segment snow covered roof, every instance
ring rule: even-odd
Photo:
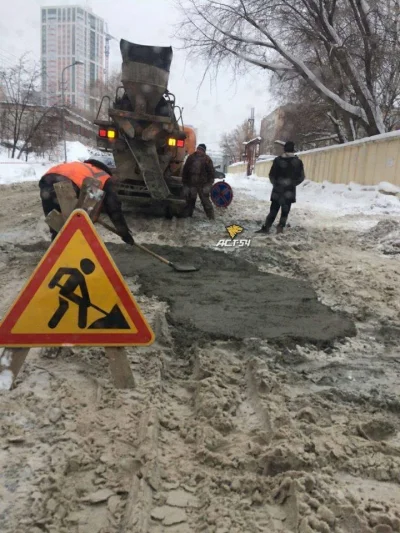
[[[247,145],[257,142],[261,142],[262,140],[262,138],[258,136],[259,137],[254,138],[249,141],[245,142],[243,142],[243,145]]]

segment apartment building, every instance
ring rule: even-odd
[[[99,98],[91,94],[91,88],[99,82],[104,82],[105,38],[105,24],[103,19],[95,15],[88,7],[70,6],[41,7],[41,42],[42,80],[43,104],[48,105],[61,102],[61,86],[63,69],[76,61],[81,61],[84,65],[77,65],[66,70],[64,74],[64,87],[65,101],[76,108],[93,112],[99,104]]]

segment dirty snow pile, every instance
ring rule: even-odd
[[[297,207],[310,209],[327,213],[334,213],[336,217],[355,214],[369,215],[379,215],[383,214],[400,215],[400,188],[386,182],[373,186],[360,185],[355,183],[343,184],[333,184],[326,181],[321,183],[305,180],[297,189]],[[235,192],[240,192],[264,202],[269,202],[272,186],[268,178],[241,174],[227,174],[226,181],[231,185]]]
[[[24,160],[25,158],[18,159],[10,157],[10,151],[0,146],[0,185],[4,185],[8,184],[39,180],[44,173],[52,166],[64,161],[64,150],[63,143],[60,143],[56,153],[46,159],[34,156],[29,156],[27,161]],[[73,142],[67,142],[67,156],[69,161],[83,160],[99,153],[96,149],[85,146],[81,142],[75,141]]]
[[[366,249],[376,247],[379,251],[385,255],[396,255],[400,254],[400,222],[392,218],[379,221],[377,225],[361,234],[361,241]]]

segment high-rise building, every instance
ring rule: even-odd
[[[97,83],[104,81],[105,24],[103,19],[97,16],[88,8],[68,5],[70,6],[41,7],[41,43],[42,75],[42,88],[45,104],[51,105],[57,102],[61,103],[61,86],[63,69],[76,61],[81,61],[84,65],[77,65],[66,70],[64,74],[64,90],[65,102],[77,108],[92,111],[96,109],[99,103],[98,91],[93,90]]]

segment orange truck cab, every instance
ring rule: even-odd
[[[193,127],[188,125],[183,126],[183,130],[186,135],[187,136],[185,141],[186,155],[189,155],[195,152],[196,148],[196,135],[195,131]]]
[[[173,159],[170,164],[171,173],[173,177],[178,177],[182,175],[183,166],[187,156],[195,152],[196,148],[196,135],[195,131],[193,127],[188,125],[180,126],[180,131],[186,135],[183,145],[184,146],[180,146],[177,141],[175,146],[170,148],[174,150]]]

